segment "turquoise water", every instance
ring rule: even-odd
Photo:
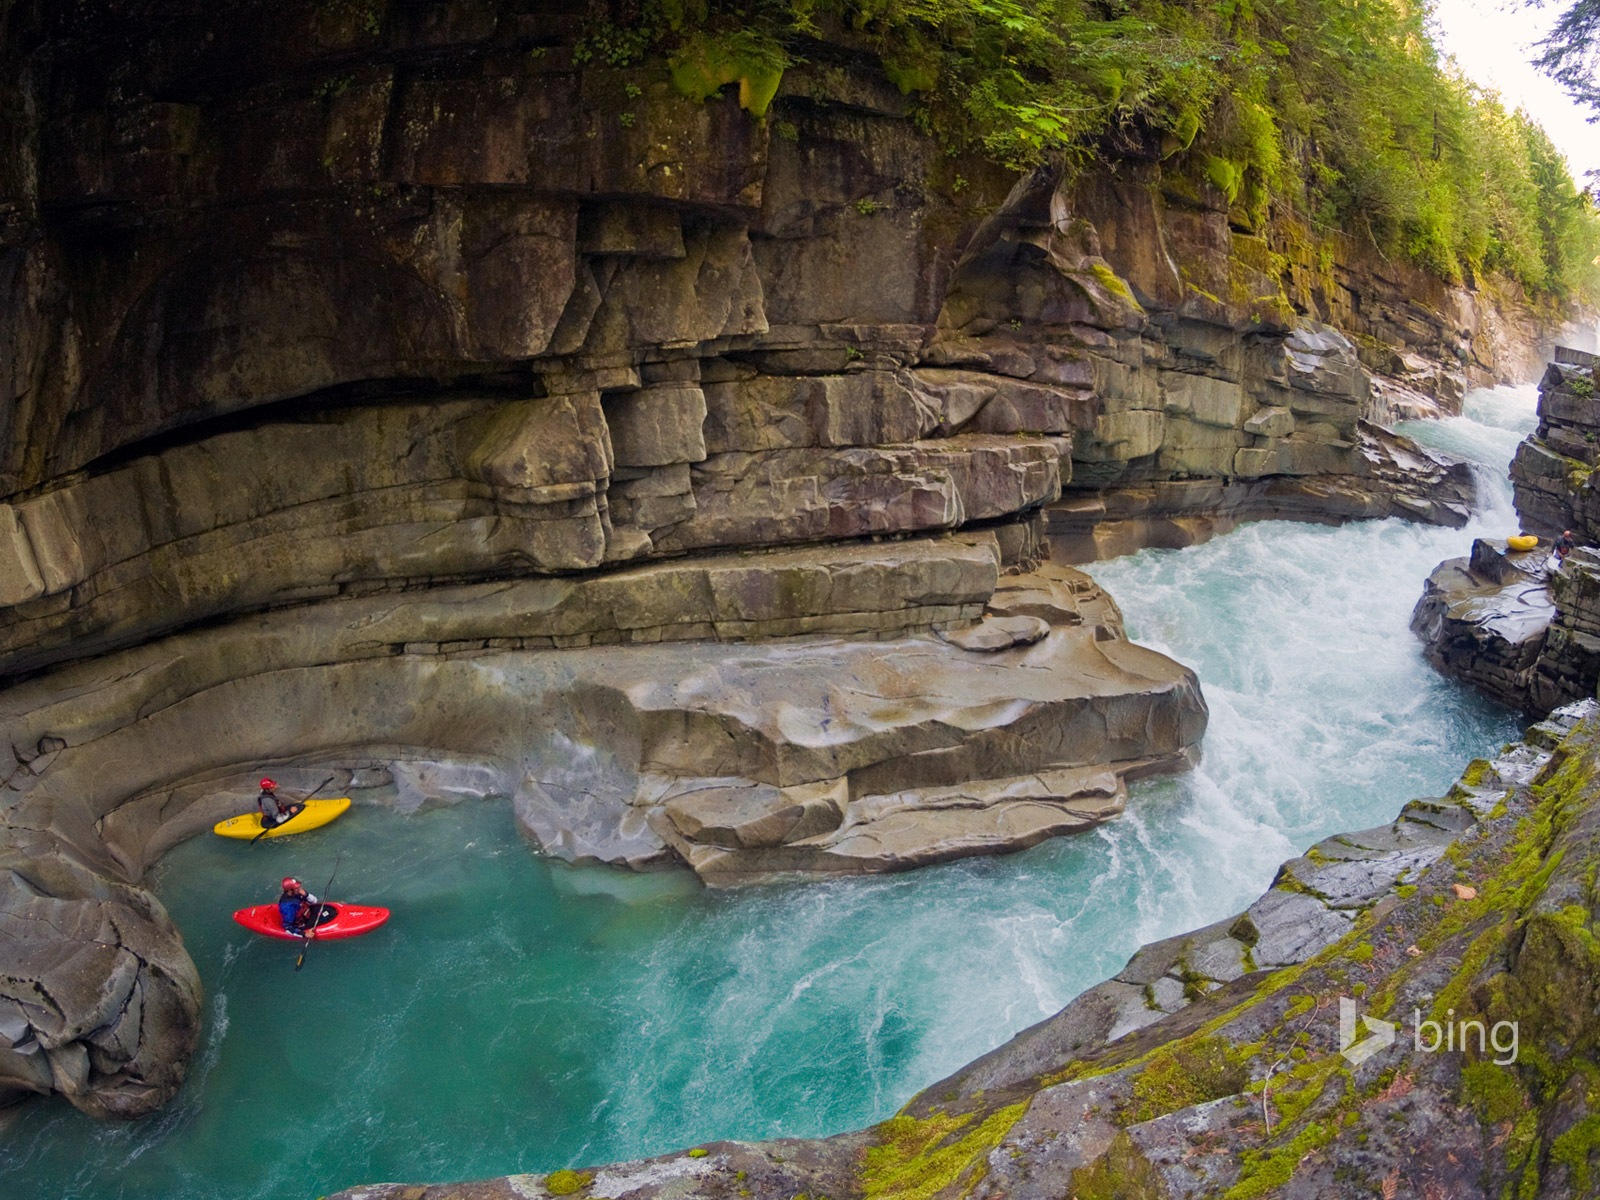
[[[250,847],[207,837],[180,846],[159,866],[155,885],[182,928],[207,986],[205,1041],[184,1094],[162,1115],[126,1126],[97,1126],[59,1102],[30,1107],[0,1133],[0,1194],[8,1197],[244,1200],[312,1196],[364,1181],[461,1179],[643,1156],[711,1138],[823,1134],[886,1117],[909,1097],[1118,968],[1139,944],[1235,912],[1267,885],[1278,862],[1325,833],[1387,821],[1409,797],[1443,791],[1469,758],[1516,735],[1512,716],[1439,678],[1425,665],[1405,625],[1427,571],[1509,520],[1502,489],[1477,528],[1452,532],[1383,521],[1336,529],[1263,522],[1191,550],[1146,552],[1092,568],[1124,607],[1131,633],[1197,667],[1213,714],[1202,766],[1189,776],[1138,785],[1124,820],[1020,854],[874,879],[708,893],[681,874],[642,876],[550,863],[527,852],[503,803],[483,802],[409,816],[361,808],[321,832]],[[232,909],[272,898],[279,875],[292,870],[318,890],[338,862],[332,895],[392,906],[392,923],[367,939],[316,946],[298,974],[294,947],[249,937],[226,917]],[[1525,392],[1480,396],[1456,435],[1480,442],[1476,457],[1501,468],[1532,408]]]

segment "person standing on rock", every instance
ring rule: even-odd
[[[1563,532],[1554,544],[1554,553],[1558,563],[1564,561],[1575,545],[1575,538],[1572,530],[1568,529]]]
[[[284,877],[281,882],[282,890],[277,903],[284,931],[303,936],[316,923],[318,900],[295,877]]]
[[[277,784],[269,778],[263,778],[260,782],[260,792],[258,796],[258,811],[260,812],[263,829],[271,829],[299,814],[304,808],[304,803],[291,801],[277,795]]]

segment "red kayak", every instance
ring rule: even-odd
[[[390,915],[390,910],[382,907],[327,902],[323,906],[316,932],[317,940],[357,937],[370,932],[385,923]],[[278,906],[274,903],[253,906],[233,912],[233,919],[251,932],[284,940],[303,941],[302,935],[284,930]]]

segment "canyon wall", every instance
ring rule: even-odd
[[[1519,376],[1555,318],[1502,291],[1455,288],[1284,218],[1254,230],[1220,193],[1183,184],[1136,147],[1072,177],[1045,167],[1021,177],[938,145],[847,29],[811,47],[758,120],[730,87],[702,104],[679,95],[662,65],[616,65],[581,49],[587,4],[449,0],[430,4],[7,0],[0,11],[0,587],[1,771],[0,1100],[54,1090],[95,1114],[137,1115],[173,1094],[195,1040],[200,986],[169,920],[136,883],[160,851],[241,806],[259,769],[307,786],[329,770],[359,800],[413,805],[468,792],[504,796],[545,851],[637,866],[686,862],[711,883],[904,866],[1021,846],[1113,816],[1130,777],[1187,764],[1206,721],[1193,673],[1126,640],[1113,602],[1063,562],[1195,539],[1247,517],[1466,519],[1471,480],[1372,425],[1403,411],[1458,402],[1465,383]]]
[[[1412,628],[1422,640],[1430,661],[1441,671],[1464,680],[1502,702],[1539,717],[1561,704],[1592,697],[1600,680],[1600,506],[1595,479],[1600,410],[1595,400],[1596,355],[1562,346],[1540,382],[1538,429],[1518,446],[1510,467],[1515,509],[1525,534],[1539,538],[1533,548],[1519,551],[1504,541],[1476,540],[1469,557],[1445,561],[1432,572],[1412,617]],[[1572,536],[1570,552],[1559,556],[1552,549],[1564,532]]]

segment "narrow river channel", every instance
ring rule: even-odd
[[[1474,392],[1465,417],[1408,428],[1415,437],[1486,464],[1490,496],[1470,529],[1450,531],[1386,521],[1335,528],[1262,522],[1187,551],[1149,551],[1091,568],[1124,608],[1131,635],[1197,668],[1212,714],[1202,765],[1192,775],[1138,785],[1126,817],[1091,834],[1004,858],[974,860],[892,877],[708,893],[682,873],[642,876],[555,864],[528,853],[503,802],[475,803],[409,816],[362,808],[325,831],[250,848],[208,837],[182,845],[159,865],[155,885],[182,929],[207,987],[203,1047],[181,1099],[160,1116],[126,1126],[99,1126],[59,1102],[32,1106],[0,1131],[0,1195],[48,1200],[287,1200],[367,1181],[464,1179],[637,1157],[714,1138],[825,1134],[886,1118],[914,1092],[1058,1008],[1120,965],[1139,944],[1236,912],[1268,884],[1278,863],[1324,834],[1388,821],[1408,798],[1442,792],[1470,758],[1518,735],[1515,717],[1431,672],[1406,626],[1424,577],[1441,559],[1466,553],[1473,535],[1515,532],[1503,467],[1534,421],[1532,388]],[[230,910],[269,899],[287,870],[319,890],[343,850],[334,894],[392,907],[391,925],[366,940],[317,946],[296,974],[293,948],[252,938],[228,919]]]

